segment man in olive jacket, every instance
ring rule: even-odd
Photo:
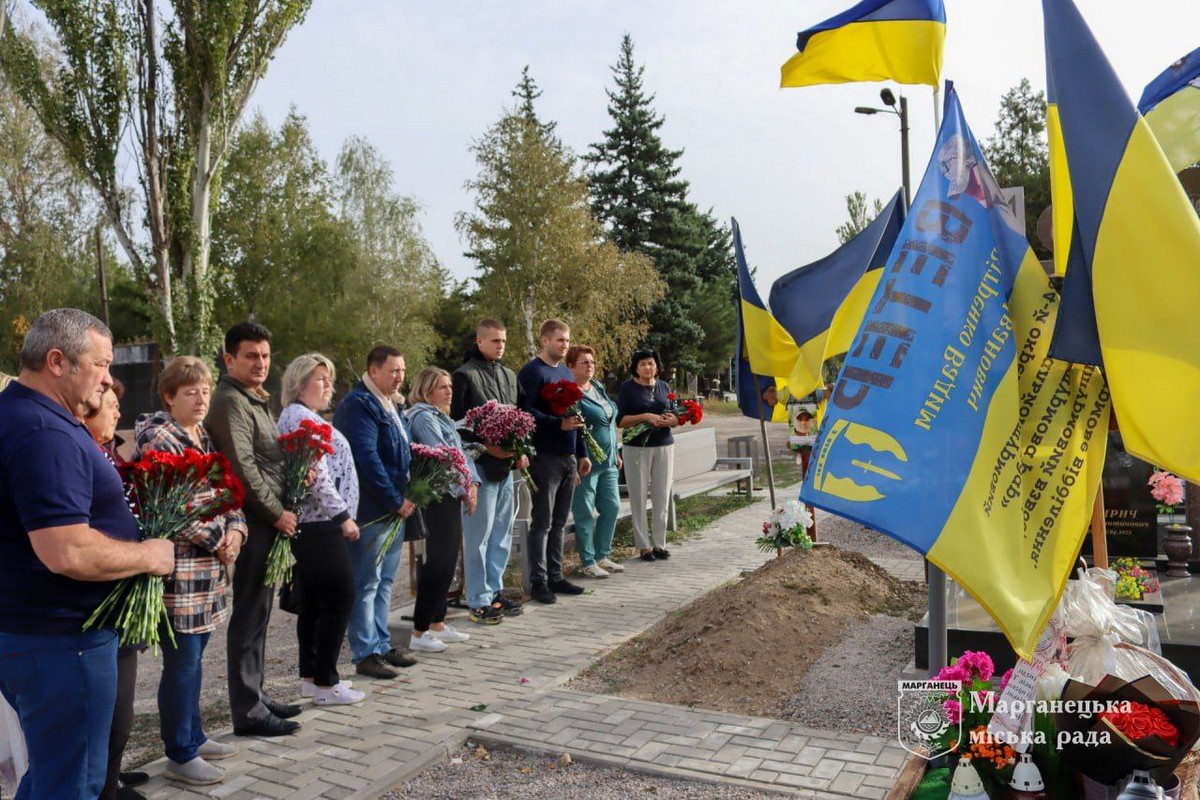
[[[478,624],[497,624],[505,616],[514,616],[522,612],[521,604],[502,596],[503,577],[510,555],[515,511],[512,469],[529,466],[526,456],[515,464],[512,455],[495,446],[488,446],[475,463],[481,479],[475,514],[463,514],[463,565],[470,619]],[[465,362],[453,373],[451,418],[461,421],[468,410],[485,404],[490,400],[514,406],[519,403],[519,386],[515,373],[501,363],[506,346],[506,327],[496,319],[484,319],[477,325],[475,345]]]
[[[212,398],[206,425],[219,451],[227,457],[245,489],[245,513],[250,534],[237,560],[233,583],[233,603],[227,637],[227,662],[231,712],[235,734],[249,736],[279,736],[294,733],[300,725],[288,719],[301,713],[300,706],[276,703],[265,695],[263,685],[266,633],[275,593],[273,587],[265,585],[266,559],[277,532],[290,537],[296,533],[297,516],[282,507],[284,456],[279,446],[277,424],[268,407],[269,395],[262,389],[270,369],[270,331],[257,323],[240,323],[226,332],[224,362],[228,373],[222,376]]]

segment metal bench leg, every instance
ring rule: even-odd
[[[677,532],[676,503],[676,497],[673,493],[668,500],[668,529],[673,532]]]
[[[509,555],[511,560],[514,551],[519,551],[518,556],[520,565],[521,587],[524,595],[528,595],[531,589],[530,574],[530,567],[527,536],[530,522],[523,520],[515,520],[513,528],[513,545]]]

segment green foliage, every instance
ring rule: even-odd
[[[836,228],[836,233],[840,243],[844,244],[850,241],[869,225],[883,210],[883,202],[877,198],[873,201],[874,214],[868,213],[867,195],[862,192],[857,191],[845,197],[849,220]]]
[[[993,173],[1002,187],[1023,186],[1025,191],[1025,212],[1027,236],[1038,259],[1050,258],[1050,251],[1041,244],[1036,235],[1036,222],[1050,202],[1049,152],[1046,136],[1046,103],[1044,91],[1034,92],[1028,79],[1022,79],[1020,83],[1002,96],[1000,109],[995,126],[995,134],[983,146],[984,154]]]
[[[463,363],[474,342],[476,325],[483,315],[475,313],[475,298],[468,281],[455,282],[447,277],[443,287],[443,295],[436,304],[431,322],[437,342],[430,356],[430,364],[452,371]]]
[[[668,288],[651,310],[647,343],[658,350],[668,366],[696,370],[702,365],[698,344],[706,334],[696,319],[695,294],[710,276],[705,265],[711,238],[711,223],[687,200],[688,183],[680,178],[678,160],[684,151],[667,149],[658,134],[665,120],[652,109],[653,96],[644,93],[642,79],[644,68],[634,64],[632,39],[628,34],[623,38],[617,63],[612,67],[617,89],[607,91],[613,127],[603,132],[603,141],[593,144],[585,159],[591,167],[590,178],[593,208],[607,229],[610,239],[624,251],[640,253],[650,258]],[[718,255],[709,263],[718,265],[728,255]]]
[[[225,172],[213,229],[213,273],[218,277],[217,318],[222,327],[252,317],[272,329],[278,361],[284,362],[307,351],[318,350],[330,357],[340,371],[340,383],[347,384],[363,371],[365,354],[374,344],[391,343],[404,349],[411,369],[424,364],[435,342],[429,319],[441,294],[441,272],[419,228],[417,203],[394,192],[391,168],[367,141],[353,137],[343,146],[334,175],[317,153],[304,118],[293,110],[276,132],[258,116],[234,138]]]
[[[646,257],[622,252],[605,238],[589,206],[586,182],[578,172],[575,157],[530,110],[507,113],[473,146],[480,172],[467,186],[475,193],[475,211],[459,214],[455,222],[480,270],[475,298],[477,313],[497,318],[509,325],[507,361],[514,366],[537,354],[537,330],[543,318],[560,317],[572,324],[572,338],[596,348],[599,364],[618,364],[646,332],[646,313],[664,289]],[[521,84],[532,84],[527,72]]]

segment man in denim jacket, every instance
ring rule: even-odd
[[[361,497],[358,513],[360,539],[349,544],[355,571],[356,602],[351,614],[347,637],[358,675],[391,679],[399,675],[392,667],[412,666],[416,659],[391,647],[388,619],[393,583],[401,562],[403,537],[399,535],[380,563],[379,550],[387,525],[379,519],[394,513],[408,519],[415,507],[405,496],[409,472],[411,436],[404,415],[393,400],[405,377],[405,359],[398,349],[388,346],[377,346],[367,355],[367,371],[337,407],[332,423],[349,441],[360,483]]]

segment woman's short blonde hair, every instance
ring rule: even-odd
[[[196,384],[212,385],[212,374],[208,365],[203,359],[193,356],[177,356],[168,363],[158,377],[158,393],[164,409],[169,411],[168,399],[173,398],[181,388]]]
[[[281,402],[284,407],[296,401],[308,380],[316,368],[323,366],[328,370],[331,382],[337,378],[334,366],[330,359],[319,353],[314,352],[299,356],[292,361],[286,369],[282,381]]]
[[[413,402],[420,402],[429,403],[429,397],[439,380],[444,377],[449,378],[450,374],[445,370],[435,367],[426,367],[420,371],[415,379],[410,398]]]

